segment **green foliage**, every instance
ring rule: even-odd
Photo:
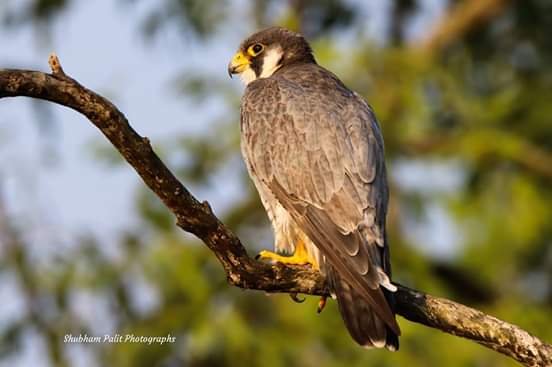
[[[146,34],[151,36],[156,34],[160,29],[170,23],[175,23],[180,26],[183,26],[183,30],[193,32],[200,37],[204,37],[216,31],[216,25],[221,23],[226,9],[228,1],[212,0],[199,1],[191,0],[164,0],[147,18],[143,24],[143,28]]]
[[[26,23],[38,22],[43,24],[47,22],[51,22],[54,18],[71,4],[71,0],[33,0],[25,2],[24,6],[19,6],[18,1],[9,0],[5,0],[7,4],[2,4],[5,6],[14,4],[17,6],[13,12],[9,7],[0,19],[4,25],[11,27],[19,27]]]
[[[361,37],[353,42],[340,42],[340,30],[355,31],[364,23],[357,16],[361,2],[337,1],[289,1],[277,17],[271,14],[279,2],[268,0],[246,3],[256,26],[277,21],[305,31],[312,37],[318,61],[341,77],[349,86],[364,95],[374,108],[384,131],[392,187],[389,226],[395,280],[434,294],[462,301],[523,327],[547,341],[552,339],[552,184],[552,69],[550,4],[538,0],[512,2],[485,22],[475,24],[442,47],[430,48],[402,42],[405,25],[421,11],[417,1],[393,1],[389,38],[382,46]],[[157,199],[141,187],[136,200],[143,225],[139,232],[121,239],[121,254],[114,259],[104,256],[90,238],[77,251],[66,254],[59,263],[35,266],[18,238],[0,264],[3,273],[15,275],[32,304],[51,304],[49,313],[29,313],[1,327],[0,356],[17,352],[17,341],[26,327],[35,327],[48,343],[52,363],[64,365],[62,334],[94,329],[67,305],[74,292],[87,292],[109,304],[109,314],[119,334],[177,336],[174,345],[106,344],[90,348],[100,364],[128,366],[398,366],[514,366],[514,362],[477,344],[399,319],[403,333],[399,353],[359,349],[347,335],[333,301],[321,315],[315,313],[317,299],[310,296],[304,304],[295,304],[285,295],[268,295],[229,287],[218,263],[206,248],[177,231],[172,217]],[[175,151],[187,157],[175,169],[184,182],[205,189],[226,190],[228,182],[218,179],[230,170],[240,174],[237,184],[243,189],[223,218],[253,250],[270,247],[268,222],[239,162],[239,135],[237,119],[237,93],[221,80],[197,73],[177,80],[178,88],[187,98],[213,98],[227,104],[228,114],[211,124],[209,130],[197,136],[178,137],[159,148],[164,152]],[[152,32],[174,21],[200,38],[219,37],[218,24],[230,15],[235,2],[165,0],[159,3],[144,27]],[[456,229],[456,248],[446,260],[420,250],[425,239],[413,236],[408,229],[421,224],[432,205],[442,208]],[[456,186],[442,190],[427,178],[424,169],[434,163],[449,168],[439,172],[444,183],[451,169],[462,179]],[[421,165],[414,173],[423,183],[411,189],[395,176],[397,165]],[[140,285],[151,290],[154,305],[142,310],[135,288]],[[50,8],[32,14],[43,16],[62,9],[63,1],[34,1]]]

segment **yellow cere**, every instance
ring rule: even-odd
[[[236,68],[236,72],[240,73],[241,72],[250,64],[249,57],[244,54],[244,53],[240,51],[236,53],[232,59],[231,64],[232,67]]]

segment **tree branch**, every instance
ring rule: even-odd
[[[199,237],[212,251],[223,266],[230,284],[238,287],[273,292],[302,293],[312,295],[328,295],[325,279],[318,272],[299,266],[270,265],[250,258],[237,236],[227,229],[213,213],[207,202],[200,203],[177,179],[153,151],[148,139],[137,134],[129,124],[126,118],[111,102],[84,87],[64,73],[54,54],[50,60],[52,74],[30,71],[0,69],[0,98],[24,96],[50,101],[71,108],[84,115],[98,128],[136,171],[145,183],[175,215],[178,227]],[[513,358],[527,366],[543,366],[552,365],[552,346],[542,341],[516,326],[497,319],[479,311],[445,299],[437,298],[397,284],[397,313],[409,320],[418,323],[469,339]]]
[[[506,7],[510,1],[508,0],[470,0],[454,4],[447,12],[423,41],[422,48],[431,53],[435,53],[457,40],[471,30],[500,14]]]

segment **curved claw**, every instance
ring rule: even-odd
[[[306,299],[306,297],[301,299],[298,297],[297,293],[290,293],[289,295],[292,300],[297,303],[303,303]]]
[[[322,296],[319,301],[317,308],[317,313],[321,313],[325,307],[327,299],[327,297],[326,296]]]

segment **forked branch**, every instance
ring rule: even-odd
[[[199,237],[212,251],[224,268],[230,284],[243,288],[274,292],[300,293],[312,295],[328,295],[324,279],[318,272],[299,267],[266,264],[250,258],[240,240],[220,222],[206,202],[199,202],[178,180],[153,151],[148,139],[137,134],[129,124],[127,119],[111,102],[81,85],[64,73],[56,56],[50,58],[51,74],[34,71],[0,69],[0,98],[24,96],[45,100],[71,108],[86,116],[107,138],[139,175],[147,186],[158,196],[175,216],[178,227]],[[552,366],[552,346],[514,325],[505,322],[463,305],[444,299],[431,296],[397,284],[397,313],[409,320],[418,323],[469,339],[513,358],[526,366]]]

